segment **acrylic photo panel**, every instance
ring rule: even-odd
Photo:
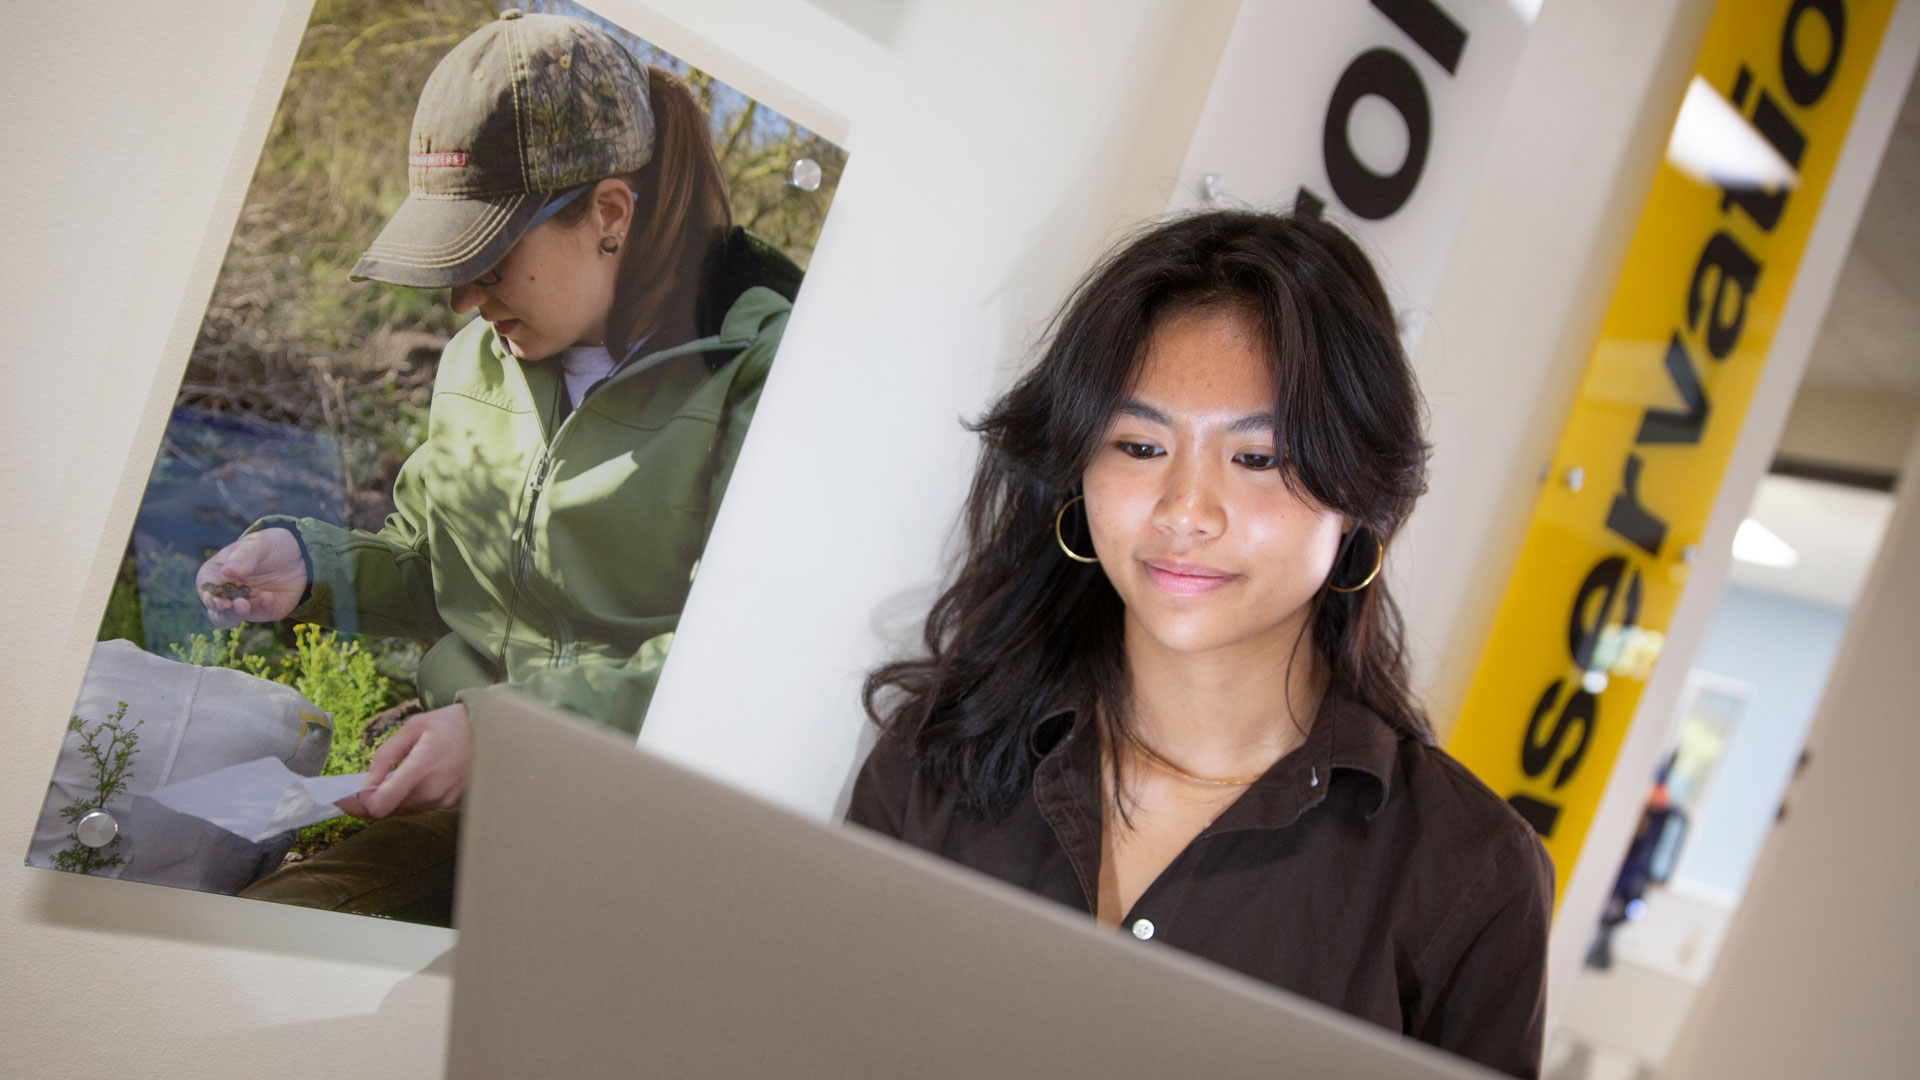
[[[435,923],[449,921],[468,703],[505,686],[627,734],[640,728],[705,544],[847,158],[840,146],[582,6],[560,0],[510,7],[492,0],[319,0],[301,41],[165,428],[28,852],[29,865]],[[426,268],[459,285],[432,288],[394,266]]]

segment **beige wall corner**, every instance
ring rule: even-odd
[[[1915,867],[1920,867],[1920,788],[1913,783],[1912,764],[1920,758],[1920,724],[1915,723],[1920,677],[1912,655],[1920,636],[1920,485],[1907,483],[1864,594],[1854,614],[1807,744],[1809,765],[1788,791],[1786,816],[1768,839],[1716,967],[1682,1028],[1661,1077],[1680,1080],[1909,1076],[1920,1067],[1920,1028],[1913,1023],[1912,1004],[1920,994],[1920,921],[1914,918]],[[1920,477],[1920,440],[1900,471],[1904,478]]]

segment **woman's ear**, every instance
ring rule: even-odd
[[[591,205],[589,215],[598,236],[623,238],[633,225],[635,202],[633,191],[625,182],[615,178],[607,178],[600,181],[591,192]]]

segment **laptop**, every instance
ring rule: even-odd
[[[526,699],[489,694],[475,714],[475,761],[463,811],[448,1076],[459,1078],[991,1078],[1458,1078],[1494,1076],[1483,1068],[1157,943],[1137,941],[1070,910],[865,830],[816,822],[642,751],[626,739]]]

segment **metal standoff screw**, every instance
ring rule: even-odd
[[[788,178],[788,185],[801,191],[810,192],[818,190],[822,181],[822,170],[818,162],[811,158],[803,158],[795,159],[792,164]]]
[[[1563,482],[1569,491],[1578,492],[1584,486],[1584,469],[1579,466],[1570,466],[1563,474]]]
[[[1679,557],[1682,563],[1689,566],[1693,565],[1697,560],[1699,553],[1699,549],[1697,545],[1690,544],[1682,547],[1679,553]]]
[[[1200,180],[1200,194],[1203,201],[1210,203],[1218,201],[1225,196],[1224,179],[1223,175],[1218,173],[1207,173]]]
[[[81,817],[75,825],[75,834],[80,843],[90,848],[99,849],[111,844],[117,836],[119,828],[117,821],[110,813],[102,810],[94,810]]]

